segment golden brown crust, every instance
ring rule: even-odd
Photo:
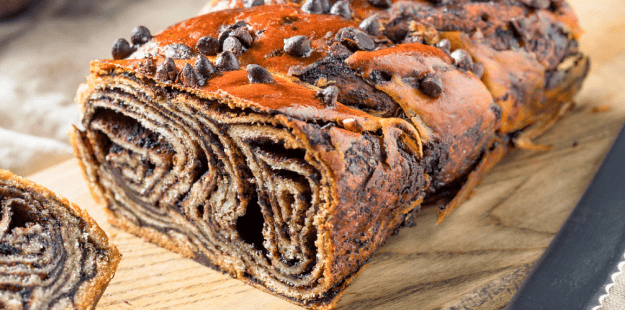
[[[577,40],[582,33],[573,10],[565,1],[559,0],[534,2],[513,0],[485,1],[458,0],[452,1],[392,0],[389,7],[376,7],[367,0],[357,0],[349,2],[353,18],[357,22],[374,17],[381,22],[381,32],[395,43],[415,42],[416,37],[419,43],[428,38],[424,36],[423,30],[432,27],[438,31],[441,38],[452,40],[452,49],[466,49],[475,61],[485,68],[482,78],[502,111],[502,133],[509,133],[523,129],[539,121],[544,115],[556,113],[563,104],[571,100],[573,93],[561,89],[578,89],[588,70],[588,59],[578,51]],[[208,13],[219,9],[244,7],[243,1],[225,0],[209,2],[200,13]],[[278,1],[266,1],[266,4],[283,3],[301,5],[304,1]],[[336,2],[331,0],[330,5]]]
[[[221,25],[229,25],[243,19],[252,33],[260,33],[250,48],[240,56],[241,68],[251,63],[263,66],[277,75],[273,84],[247,84],[245,71],[229,71],[212,78],[202,87],[186,87],[181,79],[173,82],[176,86],[205,98],[216,98],[221,91],[240,101],[239,106],[248,107],[251,103],[268,113],[274,111],[301,119],[340,123],[345,119],[356,119],[359,128],[368,131],[380,130],[376,116],[391,116],[395,114],[413,124],[425,142],[436,142],[453,152],[438,158],[450,158],[448,163],[441,162],[434,185],[447,183],[464,175],[493,139],[489,134],[496,125],[496,113],[491,109],[494,105],[489,92],[472,73],[458,70],[452,66],[452,58],[436,48],[418,43],[400,45],[388,48],[379,44],[380,51],[358,51],[347,59],[333,60],[332,47],[340,30],[346,27],[358,28],[358,24],[350,22],[340,16],[306,14],[289,5],[263,6],[263,10],[243,9],[213,13],[210,18],[199,16],[171,27],[154,37],[151,43],[141,47],[135,56],[152,55],[152,63],[157,67],[164,62],[166,46],[180,42],[192,48],[202,35],[219,37]],[[298,57],[282,53],[283,39],[303,34],[310,40],[313,51],[309,57]],[[435,98],[415,91],[417,80],[429,75],[438,75],[440,70],[444,85],[456,85],[443,88],[442,95]],[[338,104],[328,108],[316,98],[313,84],[324,87],[320,81],[327,81],[339,87]],[[119,68],[141,73],[143,59],[127,59],[129,60],[99,61],[93,64],[95,72]],[[381,96],[395,103],[391,108],[380,102],[375,102],[367,109],[361,108],[365,98]],[[393,76],[391,81],[368,81],[372,72],[382,72]],[[194,57],[173,61],[180,72],[186,63],[194,64]],[[456,109],[468,111],[460,123],[457,118]],[[295,86],[293,76],[312,84]],[[336,75],[330,67],[346,66]],[[383,57],[391,59],[383,69],[380,65]],[[365,94],[359,94],[365,85],[373,87]],[[156,73],[142,72],[146,76],[153,79]],[[207,56],[211,61],[217,57]],[[324,68],[320,74],[318,68]]]
[[[111,243],[105,233],[88,214],[88,213],[66,199],[58,196],[50,190],[24,178],[17,176],[7,170],[0,170],[0,176],[1,186],[17,190],[9,190],[12,195],[16,195],[16,191],[25,192],[27,197],[32,196],[37,198],[37,204],[46,208],[63,208],[70,212],[71,217],[75,217],[81,220],[85,226],[80,230],[99,251],[103,253],[102,257],[97,259],[97,267],[92,268],[97,270],[93,277],[81,281],[75,285],[76,290],[68,294],[72,304],[65,304],[57,301],[56,307],[80,309],[94,309],[106,287],[115,274],[121,255],[116,246]],[[55,301],[53,297],[64,293],[60,291],[46,293],[52,297],[42,297],[28,300],[25,295],[22,308],[49,308],[54,306],[40,304],[40,300],[49,301]],[[2,243],[11,243],[5,233],[2,239]],[[13,217],[18,217],[19,211],[13,209]],[[26,228],[33,226],[38,222],[30,223],[26,222]],[[24,287],[26,294],[35,288]],[[9,276],[0,272],[0,276],[4,279]],[[3,196],[4,201],[12,196]],[[63,219],[56,219],[59,223],[63,223]],[[67,272],[70,273],[80,273],[80,271]],[[54,241],[59,244],[65,241]],[[37,289],[43,292],[44,287]],[[52,232],[43,231],[47,235]],[[11,307],[4,301],[6,307]],[[26,221],[15,219],[14,221]],[[12,229],[15,235],[16,229]],[[55,254],[59,257],[63,254]],[[46,207],[49,203],[53,205]],[[45,247],[52,247],[51,244]]]

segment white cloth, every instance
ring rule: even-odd
[[[58,163],[72,156],[72,149],[69,144],[52,139],[25,134],[0,128],[0,163],[1,167],[7,168],[22,175],[30,174]]]

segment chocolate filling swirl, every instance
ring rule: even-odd
[[[99,77],[99,84],[86,98],[83,125],[87,131],[74,130],[77,154],[84,164],[94,193],[105,201],[117,224],[167,247],[240,278],[265,286],[273,292],[311,305],[329,302],[335,294],[328,295],[329,289],[338,289],[369,258],[368,254],[387,237],[389,227],[398,227],[405,217],[399,211],[387,214],[385,210],[406,209],[422,200],[425,181],[418,154],[410,147],[395,142],[403,132],[401,127],[389,126],[390,137],[367,133],[357,135],[332,125],[325,127],[287,118],[260,114],[250,109],[231,109],[219,101],[200,98],[186,92],[171,90],[165,94],[154,82],[142,81],[131,76],[110,75]],[[346,172],[335,175],[310,149],[313,142],[302,137],[320,136],[314,148],[345,148]],[[328,231],[329,208],[348,204],[354,215],[338,215],[334,218],[363,218],[352,226]],[[368,195],[374,189],[401,195],[388,202]],[[407,179],[402,185],[382,181],[388,177],[402,175]],[[344,266],[333,274],[328,271],[330,261]],[[372,204],[379,207],[370,221],[366,212]],[[343,188],[355,188],[347,197],[337,198],[336,192],[346,192]],[[344,137],[348,145],[333,143],[333,136]],[[360,203],[351,203],[357,196],[366,199]],[[399,165],[385,168],[385,160]],[[371,241],[371,245],[364,245],[358,240]],[[338,178],[344,184],[334,186]]]

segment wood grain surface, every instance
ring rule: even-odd
[[[435,309],[440,308],[499,309],[505,306],[530,270],[533,264],[542,254],[584,192],[624,121],[624,1],[593,1],[577,0],[571,1],[586,32],[581,39],[582,50],[591,55],[592,69],[582,91],[577,97],[575,108],[536,142],[554,146],[549,152],[516,150],[498,164],[477,189],[472,197],[437,226],[436,209],[424,209],[417,218],[415,227],[403,229],[375,254],[370,264],[348,289],[337,307],[348,309],[392,308],[397,309]],[[115,276],[98,304],[98,309],[292,309],[296,306],[108,225],[104,211],[92,200],[75,160],[71,160],[31,176],[33,180],[66,197],[88,211],[110,236],[124,256]]]

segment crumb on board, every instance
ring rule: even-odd
[[[611,106],[609,105],[598,105],[600,106],[595,106],[591,108],[591,113],[593,113],[606,112],[611,110]]]

